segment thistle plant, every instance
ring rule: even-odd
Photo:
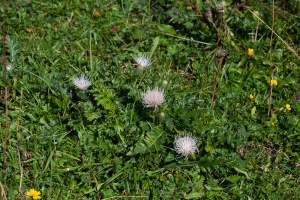
[[[9,36],[7,36],[6,44],[8,48],[8,50],[10,53],[10,58],[11,62],[14,62],[16,59],[16,57],[20,50],[19,49],[19,44],[17,39],[13,37]]]
[[[31,1],[1,1],[1,12],[3,17],[0,50],[1,77],[0,98],[2,113],[0,120],[1,131],[1,199],[148,199],[254,199],[258,197],[262,199],[299,199],[300,193],[299,182],[300,172],[299,145],[300,109],[298,40],[300,32],[299,10],[294,6],[300,1],[275,1],[272,12],[272,1],[231,1],[227,0],[211,1],[154,1],[105,1],[98,1],[60,1],[45,1],[41,4]],[[78,72],[66,82],[62,77],[69,77],[70,71]],[[267,97],[269,97],[270,117],[267,116]],[[253,33],[253,40],[247,36],[249,32]],[[132,55],[133,52],[147,52]],[[186,134],[176,135],[180,131]],[[189,134],[190,129],[195,135]],[[134,66],[130,66],[129,59]]]

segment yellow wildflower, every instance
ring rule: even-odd
[[[31,197],[32,197],[33,200],[41,199],[40,194],[41,196],[41,192],[34,189],[30,189],[26,194],[26,196]]]
[[[277,86],[278,82],[277,84],[277,80],[271,80],[270,83],[271,86],[274,86],[272,85]]]
[[[34,31],[34,30],[32,26],[31,26],[27,28],[26,27],[26,31],[29,33],[33,33]]]
[[[254,97],[251,93],[249,96],[250,99],[253,99]]]
[[[254,49],[248,48],[248,55],[251,56],[254,54]]]
[[[100,17],[103,13],[104,12],[100,12],[98,8],[94,8],[93,11],[93,16],[98,17]]]
[[[286,109],[290,111],[291,109],[291,108],[290,104],[286,104]]]

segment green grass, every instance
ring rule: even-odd
[[[299,81],[300,66],[297,43],[300,39],[299,18],[299,1],[281,1],[247,2],[244,7],[229,0],[224,5],[215,0],[175,1],[170,0],[158,1],[139,0],[135,1],[94,1],[88,0],[50,1],[18,1],[0,2],[1,20],[1,35],[7,38],[1,42],[1,67],[0,94],[1,172],[0,183],[1,199],[25,199],[27,190],[33,188],[41,192],[42,199],[244,199],[296,199],[300,197],[299,175],[300,160],[299,151],[300,133],[299,110]],[[174,148],[174,141],[177,135],[190,134],[198,138],[198,151],[186,158],[178,155]],[[163,89],[166,101],[156,109],[144,107],[142,100],[145,90],[157,87]],[[80,90],[74,86],[73,79],[82,75],[89,76],[93,85],[86,90]],[[151,66],[141,69],[134,60],[139,54],[151,57]],[[15,67],[7,72],[4,66],[9,62]],[[277,80],[278,85],[270,87],[270,79]],[[247,55],[248,48],[254,49],[254,56]],[[291,110],[286,109],[286,104],[290,104]],[[208,12],[209,7],[212,12],[211,19]],[[226,51],[229,55],[221,56]]]

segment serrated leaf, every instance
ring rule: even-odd
[[[83,114],[85,115],[85,117],[89,120],[87,121],[91,121],[100,117],[101,116],[94,112],[91,113],[87,112]]]
[[[116,107],[116,103],[113,100],[113,99],[115,96],[115,95],[114,91],[110,89],[103,85],[101,85],[92,90],[92,92],[96,101],[97,101],[97,105],[100,105],[104,107],[105,109],[110,110],[115,110],[117,106]]]

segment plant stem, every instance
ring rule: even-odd
[[[8,116],[8,90],[6,74],[6,17],[7,19],[6,12],[6,6],[7,2],[8,1],[4,0],[3,7],[3,17],[4,15],[3,22],[3,28],[2,26],[3,34],[2,38],[3,46],[3,52],[2,65],[4,69],[4,77],[5,95],[5,130],[3,142],[3,160],[2,177],[2,181],[5,182],[5,178],[7,163],[6,164],[7,156],[7,149],[8,131],[9,127]]]
[[[90,63],[90,71],[93,72],[93,68],[92,55],[92,34],[90,31],[89,45],[89,49]]]
[[[17,121],[16,130],[16,137],[17,145],[18,159],[20,171],[20,175],[19,192],[21,195],[22,191],[22,187],[23,175],[23,171],[21,159],[19,144],[19,139],[18,135],[19,127],[21,116],[20,117],[21,113],[22,105],[23,92],[21,89],[20,100],[19,109]]]
[[[270,81],[272,80],[273,80],[273,76],[272,59],[272,40],[273,36],[274,22],[274,16],[275,12],[274,7],[274,0],[273,0],[273,4],[272,19],[272,28],[270,40]],[[271,107],[272,95],[272,91],[273,87],[271,83],[271,81],[270,83],[269,97],[268,106],[268,116],[270,116],[271,112]]]
[[[151,15],[150,10],[151,2],[152,1],[148,0],[148,21],[150,21],[150,13]]]
[[[218,77],[220,76],[220,72],[222,67],[222,63],[224,58],[223,56],[220,60],[219,64],[218,73],[216,77],[213,90],[211,103],[210,107],[211,109],[215,98],[216,89],[218,84]]]

